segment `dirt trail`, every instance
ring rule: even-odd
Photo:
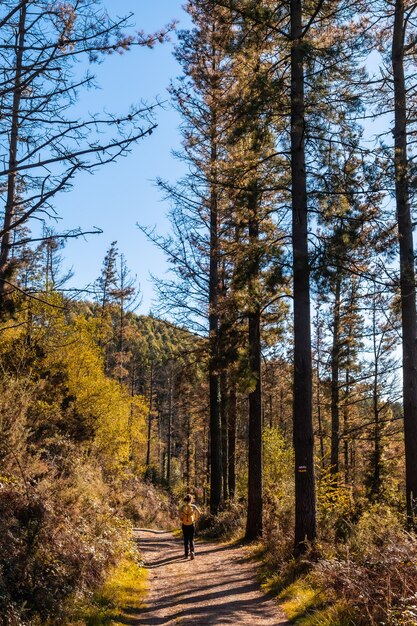
[[[256,576],[254,564],[247,560],[247,554],[244,548],[210,543],[196,543],[196,557],[194,561],[184,559],[181,539],[176,538],[169,532],[146,530],[140,530],[136,532],[145,563],[149,570],[149,578],[150,590],[145,607],[141,612],[134,611],[123,623],[135,626],[145,626],[179,624],[188,624],[193,626],[224,625],[245,626],[263,625],[267,626],[290,625],[274,601],[261,592]]]

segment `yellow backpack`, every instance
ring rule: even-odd
[[[181,520],[184,525],[192,525],[194,522],[194,511],[193,507],[189,504],[186,504],[182,506],[181,511]]]

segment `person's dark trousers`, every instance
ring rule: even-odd
[[[184,545],[185,556],[188,558],[189,552],[194,553],[194,538],[195,528],[194,524],[190,525],[183,525],[182,526]]]

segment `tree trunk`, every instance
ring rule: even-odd
[[[233,376],[230,381],[228,404],[228,487],[229,497],[232,501],[235,497],[236,485],[236,437],[237,415],[237,388],[236,381]]]
[[[371,498],[377,501],[381,490],[381,467],[382,461],[380,411],[379,386],[379,352],[377,338],[376,305],[376,293],[373,299],[373,352],[374,364],[373,375],[372,398],[374,429],[374,448],[372,457],[371,479],[370,494]]]
[[[209,280],[209,330],[210,336],[209,383],[210,405],[210,512],[217,515],[221,501],[222,479],[221,436],[219,385],[218,365],[219,331],[218,297],[219,293],[219,248],[218,225],[218,203],[216,183],[217,148],[216,141],[216,120],[213,114],[211,137],[211,169],[210,218],[210,257]],[[217,68],[213,57],[213,72]]]
[[[225,502],[228,498],[228,421],[228,410],[227,406],[228,402],[228,379],[226,371],[222,370],[220,377],[220,403],[221,425],[222,453],[222,473],[223,495],[223,499]]]
[[[262,511],[263,507],[262,470],[262,405],[261,382],[261,352],[260,329],[260,314],[259,309],[249,315],[249,343],[251,372],[256,378],[255,389],[249,395],[249,435],[248,458],[248,511],[245,538],[250,540],[262,536]]]
[[[345,385],[343,415],[343,427],[344,449],[344,464],[345,484],[349,484],[351,481],[351,477],[349,455],[349,437],[348,433],[349,427],[349,406],[350,384],[350,372],[348,367],[345,374]]]
[[[284,437],[285,438],[287,431],[287,425],[285,420],[284,401],[284,390],[282,386],[280,389],[280,403],[279,422],[280,428],[282,433]]]
[[[347,346],[346,363],[344,387],[343,425],[344,468],[345,484],[353,484],[351,459],[350,448],[352,444],[350,435],[349,434],[350,410],[351,376],[351,362],[352,356],[351,351],[351,347],[354,343],[355,335],[355,323],[350,315],[348,321]],[[356,289],[352,283],[349,304],[349,312],[355,308],[355,302],[357,298]]]
[[[190,492],[191,478],[191,419],[190,412],[186,407],[187,413],[187,435],[186,458],[186,477],[187,491]]]
[[[131,374],[130,390],[132,399],[130,404],[129,421],[128,425],[129,439],[129,458],[131,462],[133,459],[133,414],[134,412],[133,399],[135,395],[136,375],[136,367],[134,361]]]
[[[205,457],[206,463],[206,474],[204,484],[204,503],[206,506],[209,501],[210,497],[208,491],[208,487],[210,484],[211,477],[210,464],[210,452],[211,448],[210,433],[210,428],[207,433],[206,428],[204,430],[205,440],[207,443],[206,453]]]
[[[0,309],[3,307],[6,285],[5,281],[8,274],[9,264],[11,232],[10,227],[12,223],[15,212],[16,192],[16,181],[17,175],[15,169],[17,165],[17,152],[19,137],[19,121],[21,97],[21,86],[23,66],[23,59],[26,28],[26,24],[27,2],[24,2],[20,10],[20,15],[18,28],[18,32],[16,38],[16,66],[13,90],[12,116],[10,134],[9,153],[8,168],[10,172],[7,178],[7,192],[3,222],[3,229],[6,230],[1,240],[0,247]]]
[[[173,392],[172,369],[169,374],[169,396],[168,419],[168,430],[167,453],[167,481],[169,487],[171,483],[171,466],[172,444],[172,433],[173,411]]]
[[[150,465],[151,445],[151,437],[152,423],[153,401],[153,361],[151,361],[150,370],[150,380],[149,403],[148,419],[147,440],[147,446],[146,465],[148,469]]]
[[[220,421],[219,398],[219,379],[217,374],[211,369],[209,380],[210,406],[210,512],[214,515],[218,513],[221,501],[222,476],[221,455],[221,436]]]
[[[340,308],[341,286],[341,279],[339,275],[336,279],[335,294],[333,317],[333,341],[331,355],[331,445],[330,468],[330,472],[333,477],[336,477],[339,471],[339,454],[340,432],[339,401],[339,390],[340,346]]]
[[[251,306],[248,317],[249,335],[248,339],[249,345],[249,364],[251,375],[255,380],[255,387],[249,395],[249,434],[248,457],[248,506],[245,539],[252,540],[262,535],[263,491],[262,466],[262,404],[261,371],[261,337],[260,330],[261,310],[255,294],[250,294]],[[258,195],[254,193],[253,206],[249,208],[252,214],[249,223],[249,239],[252,253],[255,258],[252,275],[250,279],[253,283],[255,288],[259,279],[259,263],[257,249],[259,235],[259,227],[257,215],[257,209]]]
[[[310,275],[308,253],[306,171],[304,138],[305,128],[304,82],[304,58],[302,34],[302,0],[291,0],[291,132],[292,217],[293,272],[294,290],[294,338],[293,437],[295,456],[295,534],[294,541],[296,554],[301,553],[306,547],[305,540],[313,541],[316,536],[316,509],[313,440],[312,405],[312,372],[311,349],[310,304]]]
[[[372,457],[372,472],[370,494],[371,498],[377,501],[379,497],[381,489],[381,465],[382,461],[381,448],[381,430],[379,405],[378,382],[378,376],[379,376],[377,364],[376,363],[374,370],[373,393],[373,408],[374,430],[374,448]]]
[[[194,487],[195,493],[198,493],[200,484],[199,481],[200,475],[198,463],[198,451],[196,442],[194,441],[193,449],[194,453]]]
[[[316,348],[317,354],[316,377],[317,380],[316,385],[316,399],[317,413],[318,431],[320,454],[320,463],[321,469],[324,469],[325,465],[324,429],[322,415],[321,388],[320,368],[321,360],[321,354],[322,340],[320,320],[320,307],[318,307],[316,313]]]
[[[407,150],[407,127],[406,88],[404,72],[404,39],[405,35],[404,0],[396,0],[392,48],[392,62],[394,85],[394,98],[395,120],[394,131],[396,204],[398,225],[400,260],[400,281],[402,324],[403,401],[404,417],[406,492],[407,520],[410,526],[415,526],[415,509],[417,493],[417,329],[413,234],[409,194],[409,170]]]

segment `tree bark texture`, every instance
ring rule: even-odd
[[[147,436],[147,446],[146,465],[149,469],[150,464],[151,448],[151,434],[152,428],[153,406],[153,361],[151,361],[150,370],[150,378],[149,401],[148,421]]]
[[[236,438],[237,416],[237,388],[236,381],[232,378],[230,381],[228,403],[228,490],[230,499],[234,499],[236,490]]]
[[[248,318],[249,364],[251,375],[255,380],[255,386],[249,395],[249,434],[248,457],[248,506],[245,538],[250,540],[262,536],[263,491],[262,468],[262,392],[261,369],[261,333],[260,329],[261,313],[260,304],[255,296],[251,297],[252,303]],[[249,223],[249,239],[252,250],[258,245],[259,235],[259,227],[257,215],[257,208],[258,196],[254,193],[253,206],[249,207],[252,214]],[[255,287],[259,279],[259,262],[255,248],[253,273],[250,279]]]
[[[172,369],[169,375],[169,393],[168,420],[168,430],[167,453],[167,481],[169,487],[171,483],[171,471],[172,449],[172,437],[173,415],[173,390]]]
[[[300,554],[305,548],[305,540],[313,541],[316,536],[316,508],[313,439],[312,406],[312,372],[310,310],[310,275],[308,253],[307,222],[307,189],[304,136],[305,129],[304,78],[304,58],[302,34],[302,0],[291,0],[291,144],[292,208],[293,279],[294,311],[294,366],[293,437],[295,456],[295,552]]]
[[[222,487],[223,499],[225,502],[228,498],[228,442],[228,411],[227,407],[228,401],[228,391],[227,393],[228,381],[227,372],[223,369],[220,374],[220,403],[221,425],[222,453]]]
[[[316,345],[317,355],[316,378],[316,399],[317,413],[318,431],[320,455],[320,465],[323,470],[325,466],[324,430],[322,415],[321,385],[320,371],[321,355],[321,346],[322,342],[319,312],[318,308],[316,319]]]
[[[400,264],[400,283],[402,322],[403,401],[405,449],[407,518],[410,526],[415,526],[415,514],[417,494],[417,333],[416,298],[412,220],[411,216],[409,192],[409,168],[407,150],[407,116],[406,87],[404,69],[404,41],[405,33],[404,0],[396,0],[392,46],[392,62],[394,85],[394,112],[395,120],[394,131],[396,204],[398,225]]]
[[[340,309],[341,287],[341,281],[340,276],[336,278],[333,318],[333,339],[331,355],[331,447],[330,470],[332,476],[336,476],[339,471],[339,454],[340,432],[339,399],[339,381],[340,359]]]
[[[219,293],[219,247],[218,224],[218,203],[217,199],[216,178],[217,147],[216,142],[216,123],[215,116],[213,116],[211,136],[211,161],[210,224],[210,257],[209,280],[209,340],[210,344],[209,377],[210,419],[210,512],[215,515],[219,510],[221,501],[222,479],[221,434],[220,411],[220,389],[218,369],[219,327],[218,299]]]
[[[349,450],[349,436],[348,432],[349,428],[349,407],[350,385],[350,371],[348,366],[345,373],[345,388],[344,395],[343,418],[343,437],[344,441],[343,445],[344,455],[344,468],[345,482],[347,486],[351,481],[350,463]]]
[[[183,408],[187,413],[187,434],[186,457],[186,477],[187,491],[190,491],[191,479],[191,416],[187,406]]]

